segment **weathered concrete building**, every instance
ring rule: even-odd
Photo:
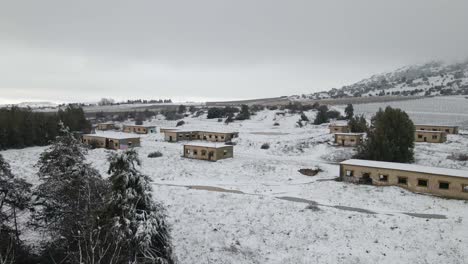
[[[160,128],[159,131],[160,129],[160,133],[164,133],[168,131],[175,131],[180,129],[177,128]]]
[[[104,123],[98,123],[96,127],[99,130],[105,131],[108,130],[115,130],[116,128],[115,124],[111,122],[108,122]]]
[[[216,161],[221,159],[232,158],[233,156],[233,146],[229,145],[219,144],[208,142],[198,142],[191,144],[185,144],[183,147],[183,156],[187,158],[199,159],[201,160]]]
[[[116,132],[114,133],[92,134],[84,134],[82,137],[82,142],[97,148],[101,148],[112,149],[116,150],[119,149],[124,150],[129,148],[138,147],[140,146],[140,137],[134,137],[121,133]]]
[[[330,133],[349,133],[350,131],[349,126],[345,124],[330,124],[329,127]]]
[[[416,130],[415,133],[415,142],[420,142],[441,143],[446,142],[447,139],[446,132],[440,131],[434,131],[420,130]]]
[[[442,131],[447,133],[448,134],[458,134],[459,132],[459,127],[457,126],[453,126],[435,125],[428,125],[416,124],[415,127],[416,130],[427,131]]]
[[[410,164],[351,159],[340,163],[340,176],[345,182],[364,183],[382,186],[397,186],[419,193],[426,193],[444,197],[460,199],[468,199],[468,171],[451,169],[430,167]]]
[[[334,143],[339,145],[342,146],[356,146],[362,144],[363,140],[364,133],[334,133]]]
[[[155,126],[139,125],[124,125],[123,128],[123,132],[129,133],[146,134],[152,133],[156,133],[156,128]]]
[[[213,132],[205,131],[183,130],[167,130],[164,132],[165,136],[165,140],[169,142],[185,141],[194,140],[203,140],[213,142],[229,142],[234,138],[238,138],[238,132]]]

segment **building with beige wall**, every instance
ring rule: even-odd
[[[334,143],[341,146],[351,146],[349,147],[356,146],[362,144],[363,140],[364,133],[334,133]]]
[[[146,134],[152,133],[156,133],[156,128],[155,126],[139,125],[124,125],[123,128],[123,132],[129,133]]]
[[[82,137],[82,142],[91,146],[98,148],[102,148],[118,150],[118,149],[123,150],[130,148],[136,147],[140,147],[140,137],[131,137],[125,134],[116,132],[115,133],[95,134],[84,134]]]
[[[164,133],[168,131],[175,131],[180,129],[177,128],[160,128],[159,131],[160,129],[160,133]]]
[[[416,124],[415,127],[416,130],[433,131],[442,131],[447,133],[448,134],[458,134],[459,132],[459,127],[457,126],[453,126],[435,125],[430,125]]]
[[[350,132],[349,126],[345,124],[330,124],[329,127],[330,133],[346,133]]]
[[[105,131],[108,130],[115,130],[116,128],[115,124],[110,122],[105,122],[107,123],[98,123],[96,127],[99,130]]]
[[[234,138],[238,138],[238,132],[215,132],[205,131],[183,130],[167,130],[163,133],[165,134],[165,141],[172,142],[182,141],[199,140],[203,140],[213,142],[229,142]]]
[[[233,146],[229,145],[219,144],[208,142],[197,142],[199,143],[187,144],[183,145],[183,156],[187,158],[198,159],[202,160],[215,161],[228,158],[233,158]]]
[[[381,186],[397,186],[419,193],[425,193],[449,198],[464,199],[468,199],[468,171],[424,166],[411,164],[352,159],[340,162],[340,176],[343,181],[357,183],[371,184]]]
[[[420,130],[416,130],[415,133],[415,142],[422,142],[437,143],[441,143],[446,142],[447,138],[446,132],[440,131],[434,131]]]

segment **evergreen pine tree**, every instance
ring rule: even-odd
[[[414,161],[414,125],[410,118],[404,111],[388,107],[384,110],[380,109],[372,119],[370,131],[369,130],[366,142],[358,148],[357,158],[381,161],[408,163]]]
[[[354,114],[354,108],[352,104],[348,104],[345,109],[345,115],[346,119],[351,120],[349,119],[353,118]]]
[[[327,114],[328,110],[328,108],[326,105],[323,105],[319,106],[317,114],[315,119],[314,122],[315,125],[320,125],[320,124],[329,122],[329,119]]]
[[[173,263],[170,240],[169,229],[165,221],[165,214],[164,209],[161,204],[154,202],[152,195],[152,190],[149,177],[140,173],[137,167],[140,163],[137,152],[130,150],[120,154],[114,154],[109,157],[110,165],[109,170],[111,185],[111,195],[108,206],[107,215],[109,219],[111,230],[115,237],[115,240],[122,245],[122,252],[126,257],[125,263]]]
[[[350,132],[355,133],[363,133],[368,131],[368,127],[367,122],[363,114],[360,116],[353,117],[348,121],[348,125],[350,129]]]
[[[236,119],[239,120],[245,120],[250,119],[250,115],[251,115],[249,110],[249,106],[244,104],[241,107],[240,113],[237,115]]]

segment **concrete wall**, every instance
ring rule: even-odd
[[[238,137],[237,133],[222,133],[214,132],[192,131],[182,132],[180,131],[165,131],[165,141],[172,142],[182,141],[199,140],[204,140],[212,142],[225,142],[229,141],[233,138]]]
[[[156,129],[153,127],[132,126],[127,126],[127,125],[123,127],[123,132],[130,133],[145,134],[152,133],[156,133]]]
[[[422,131],[415,131],[415,141],[418,142],[424,142],[437,143],[441,143],[446,142],[447,139],[446,134],[445,132],[436,132],[438,133],[427,131],[428,132]]]
[[[350,135],[334,134],[335,138],[335,143],[340,145],[343,146],[356,146],[361,144],[363,140],[363,136],[361,135]]]
[[[134,147],[139,147],[140,145],[140,138],[117,139],[108,138],[93,136],[89,136],[84,135],[82,139],[83,143],[90,145],[93,145],[98,148],[104,148],[117,150],[118,149],[126,149]]]
[[[468,178],[445,176],[398,170],[382,169],[361,166],[349,165],[340,164],[340,175],[343,180],[347,182],[358,182],[363,181],[362,177],[368,174],[371,182],[373,185],[384,186],[398,186],[414,192],[431,194],[449,198],[464,199],[468,199]],[[421,186],[418,183],[419,180],[427,180],[427,187]],[[448,189],[440,189],[440,183],[449,183]],[[407,179],[406,184],[397,182],[399,181],[398,177],[405,178]],[[385,181],[381,179],[381,175],[387,175],[387,180]],[[353,176],[347,176],[347,171],[353,171]]]
[[[415,125],[415,129],[418,130],[438,131],[443,131],[447,133],[448,134],[458,134],[458,127],[454,126],[438,126],[420,125]]]
[[[183,156],[187,158],[191,158],[195,159],[215,161],[222,159],[228,158],[232,158],[233,156],[233,148],[232,146],[228,146],[217,148],[201,146],[196,146],[184,145],[183,150]]]
[[[339,126],[331,125],[329,126],[330,132],[331,133],[349,133],[350,131],[348,126]]]
[[[114,124],[98,124],[97,127],[98,130],[114,130],[115,128]]]

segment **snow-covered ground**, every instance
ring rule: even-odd
[[[327,143],[333,138],[328,132],[327,125],[295,127],[300,114],[276,115],[276,111],[262,111],[248,120],[227,125],[202,116],[197,118],[185,118],[184,129],[211,130],[231,130],[240,132],[234,151],[234,158],[212,162],[182,158],[182,142],[174,143],[163,142],[163,134],[144,135],[138,151],[143,162],[141,170],[153,179],[155,197],[166,205],[172,232],[176,255],[180,263],[465,263],[468,258],[468,202],[415,194],[397,187],[363,186],[334,181],[339,173],[336,161],[350,157],[354,149],[335,147]],[[417,164],[468,170],[468,163],[446,159],[450,154],[468,152],[468,137],[463,135],[449,135],[447,144],[418,143],[415,151]],[[1,151],[10,163],[14,172],[33,183],[37,183],[35,164],[43,148]],[[88,160],[105,176],[108,165],[106,160],[107,150],[97,149],[89,152]],[[301,175],[298,169],[319,167],[324,171],[313,177]],[[147,124],[166,128],[175,126],[176,122],[156,119]],[[147,158],[148,154],[154,151],[163,152],[163,158]],[[263,150],[259,148],[264,143],[270,143],[270,149]],[[312,121],[315,114],[309,111],[308,116]],[[274,126],[275,121],[281,125]]]

